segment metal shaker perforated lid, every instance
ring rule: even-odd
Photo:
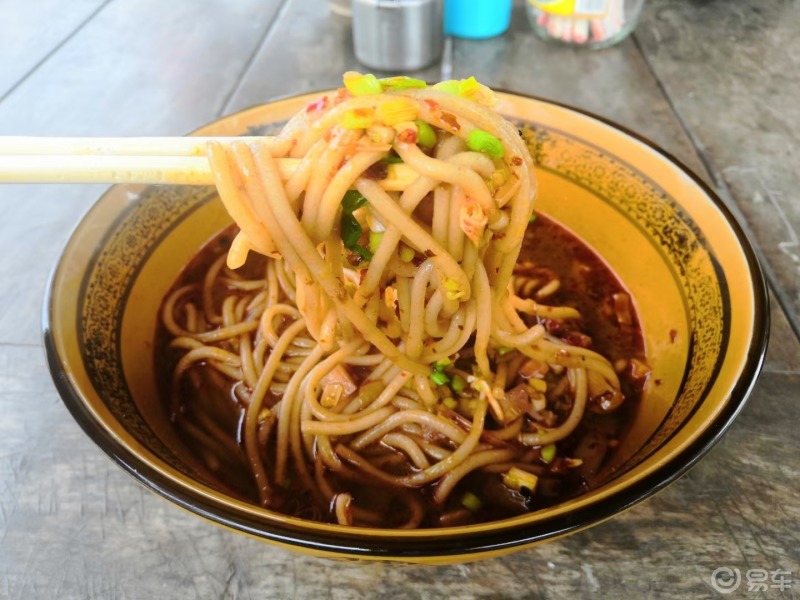
[[[387,71],[408,71],[426,67],[438,59],[443,50],[442,0],[353,0],[352,5],[354,49],[357,59],[367,67]]]

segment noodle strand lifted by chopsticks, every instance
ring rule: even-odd
[[[533,208],[536,187],[532,159],[517,129],[490,108],[495,100],[492,92],[472,79],[431,88],[400,77],[369,87],[374,77],[346,74],[346,87],[320,99],[293,117],[270,144],[209,144],[208,154],[221,199],[240,229],[228,253],[227,266],[216,264],[207,272],[198,308],[186,302],[196,290],[179,288],[165,302],[163,322],[184,354],[175,372],[175,387],[188,369],[202,361],[235,383],[246,400],[242,442],[263,506],[280,509],[287,488],[312,493],[319,510],[345,525],[376,517],[359,505],[358,494],[341,488],[342,481],[376,479],[401,489],[439,482],[432,499],[443,504],[457,483],[474,469],[520,461],[534,448],[569,436],[583,415],[589,394],[586,370],[597,370],[602,384],[617,390],[620,384],[608,360],[592,351],[568,346],[560,339],[547,337],[536,316],[575,318],[577,311],[543,306],[515,294],[514,269]],[[509,390],[521,365],[531,359],[563,370],[573,399],[565,421],[545,427],[520,413],[536,411],[508,403]],[[377,182],[386,175],[386,160],[402,161],[419,175],[403,192],[388,191]],[[230,271],[243,265],[250,250],[267,256],[266,272],[261,279],[244,280]],[[275,161],[288,156],[302,160],[291,179],[283,184]],[[405,526],[420,525],[423,510],[418,500],[405,500]],[[536,386],[526,387],[527,398],[539,397]],[[219,303],[220,285],[229,295]]]

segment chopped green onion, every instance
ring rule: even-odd
[[[394,164],[403,163],[403,159],[393,151],[392,151],[387,154],[387,156],[380,161],[385,164]]]
[[[423,88],[427,87],[427,83],[425,81],[405,76],[394,76],[396,77],[383,78],[378,81],[380,82],[386,90],[401,90],[415,88]]]
[[[491,159],[498,159],[504,157],[504,147],[501,141],[496,137],[480,129],[474,129],[469,134],[467,140],[467,145],[470,150],[486,153]]]
[[[458,395],[462,395],[468,383],[460,376],[456,374],[451,379],[450,385],[454,393]]]
[[[380,231],[372,231],[369,235],[369,249],[371,253],[375,253],[383,237],[384,232]]]
[[[449,381],[449,377],[445,373],[434,371],[430,376],[431,380],[439,386],[447,384]]]
[[[345,111],[338,124],[345,129],[366,129],[373,125],[375,121],[374,111],[369,108],[359,108]]]
[[[397,98],[399,99],[386,102],[380,105],[377,111],[379,119],[387,125],[392,126],[401,123],[415,120],[418,115],[418,108],[416,104],[410,100],[405,98]]]
[[[433,367],[434,371],[441,372],[445,368],[453,364],[449,358],[445,358],[440,360],[433,363]]]
[[[341,236],[345,247],[349,249],[354,249],[361,237],[363,232],[362,226],[352,214],[343,214],[341,220]]]
[[[514,350],[514,348],[507,346],[500,346],[502,347],[498,348],[498,353],[500,356],[504,356]]]
[[[476,80],[474,76],[471,76],[470,78],[459,81],[459,95],[466,97],[470,97],[480,91],[481,87],[480,83]]]
[[[379,94],[383,92],[383,87],[376,77],[371,74],[362,74],[352,71],[344,73],[343,80],[345,86],[354,96],[358,96],[375,94]]]
[[[462,498],[461,502],[463,506],[473,512],[479,510],[483,504],[479,497],[474,494],[470,492],[466,492]]]
[[[352,214],[356,210],[366,205],[367,201],[366,197],[356,190],[348,190],[344,195],[341,203],[344,212]]]
[[[523,470],[513,466],[510,470],[503,475],[503,483],[508,487],[520,491],[524,488],[528,489],[530,493],[534,492],[538,483],[538,477],[534,474]]]
[[[547,391],[547,385],[544,380],[533,377],[528,379],[528,385],[538,392],[543,393]]]
[[[534,223],[537,217],[537,215],[536,213],[532,213],[529,219],[529,223]]]
[[[458,282],[455,280],[450,278],[444,279],[444,286],[446,290],[446,297],[451,300],[457,300],[461,298],[464,294],[462,290],[460,290]]]
[[[424,148],[431,148],[436,144],[437,138],[436,134],[431,126],[427,122],[420,120],[416,120],[415,123],[417,127],[417,144]]]
[[[369,251],[358,244],[363,233],[363,228],[353,214],[355,210],[363,206],[368,202],[362,194],[355,190],[350,190],[344,194],[342,201],[342,213],[340,221],[341,238],[345,248],[357,253],[365,260],[370,261],[373,257]]]
[[[448,80],[437,83],[432,88],[452,95],[459,95],[460,91],[460,85],[459,81],[455,80]]]
[[[412,261],[417,253],[411,247],[404,245],[403,246],[400,253],[400,258],[403,263],[408,263]]]
[[[373,254],[371,253],[365,248],[359,245],[356,245],[350,249],[357,254],[366,261],[371,261],[373,258]]]
[[[451,397],[447,397],[442,400],[442,401],[445,406],[450,409],[456,409],[458,405],[457,401]]]
[[[556,445],[551,443],[541,448],[540,455],[541,460],[547,463],[552,462],[556,455]]]

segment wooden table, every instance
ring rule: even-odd
[[[711,597],[711,572],[720,567],[739,568],[743,576],[787,570],[794,588],[747,592],[746,578],[737,593],[741,597],[793,598],[800,594],[800,456],[798,441],[800,370],[800,201],[800,83],[800,4],[783,0],[696,1],[651,0],[634,37],[609,50],[588,53],[546,44],[533,36],[519,3],[509,33],[488,41],[455,41],[442,63],[415,75],[432,79],[473,75],[492,86],[543,96],[596,112],[646,135],[709,180],[740,217],[763,260],[772,292],[772,339],[764,372],[750,402],[722,442],[685,478],[616,519],[562,541],[480,563],[432,568],[331,562],[299,556],[217,528],[148,493],[108,460],[69,417],[49,378],[40,341],[40,306],[46,280],[72,227],[103,190],[103,186],[4,186],[0,193],[0,598],[374,598],[456,598]],[[163,1],[159,0],[0,0],[0,135],[178,135],[234,110],[277,97],[337,85],[344,70],[360,68],[353,55],[349,20],[331,15],[322,0]]]

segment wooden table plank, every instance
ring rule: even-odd
[[[280,27],[275,28],[260,49],[239,88],[226,109],[227,113],[276,98],[312,91],[340,87],[342,83],[342,74],[349,70],[373,72],[356,61],[353,49],[351,19],[333,15],[319,2],[309,2],[305,0],[289,0],[281,16]],[[439,80],[440,67],[436,64],[426,69],[408,73],[408,75],[428,80]],[[396,74],[375,72],[379,76]]]
[[[767,357],[764,366],[764,372],[785,373],[800,373],[800,342],[793,331],[785,313],[777,301],[771,289],[770,298],[770,307],[772,323]]]
[[[81,217],[107,186],[99,185],[47,186],[39,185],[0,186],[0,204],[4,217],[0,222],[0,305],[0,343],[39,345],[41,338],[41,304],[47,280],[71,231]]]
[[[161,2],[157,0],[139,0],[135,2],[114,2],[99,14],[0,104],[0,135],[180,135],[215,118],[278,11],[280,0],[243,0],[233,3],[209,3],[200,10],[195,2]],[[100,194],[105,186],[17,186],[0,186],[0,205],[3,209],[0,232],[0,306],[16,310],[0,310],[0,342],[38,344],[40,339],[39,308],[45,283],[73,226]]]
[[[111,0],[74,0],[69,3],[69,10],[64,10],[64,3],[57,0],[39,0],[35,2],[20,2],[16,0],[0,0],[0,92],[0,100],[16,85],[80,28]]]
[[[182,134],[215,118],[275,16],[281,0],[245,0],[199,4],[192,2],[162,2],[158,0],[138,0],[134,2],[113,2],[0,104],[0,135],[160,135]]]
[[[747,220],[776,280],[778,291],[787,306],[796,331],[800,332],[800,203],[796,202],[800,181],[800,103],[797,98],[800,48],[797,37],[800,20],[797,4],[780,0],[746,0],[726,3],[676,2],[669,0],[654,0],[648,3],[636,35],[646,56],[680,116],[693,133],[699,146],[705,152],[719,182],[729,190]]]
[[[517,4],[514,9],[510,29],[505,35],[487,40],[455,40],[453,51],[453,77],[460,78],[473,76],[489,86],[542,97],[589,111],[618,123],[649,139],[684,162],[699,175],[707,179],[705,170],[634,43],[629,40],[609,49],[598,51],[571,48],[545,41],[534,35],[521,5]]]

